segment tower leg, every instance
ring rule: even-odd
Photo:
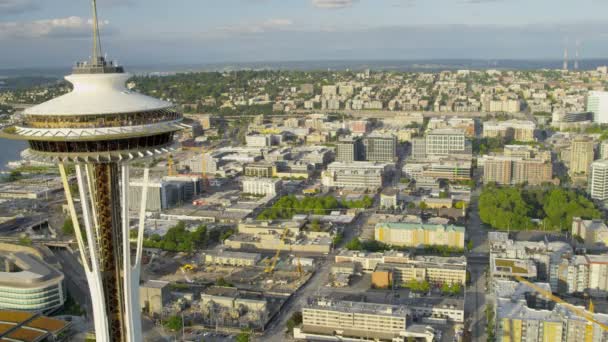
[[[106,311],[109,325],[111,341],[126,341],[125,316],[125,294],[122,279],[123,251],[123,237],[121,217],[121,204],[118,179],[119,175],[118,164],[114,163],[93,165],[94,183],[97,219],[98,225],[100,270],[105,297]]]

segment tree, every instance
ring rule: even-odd
[[[31,246],[32,244],[32,240],[28,235],[24,235],[19,238],[18,244],[24,246]]]
[[[64,221],[62,228],[62,233],[65,235],[74,235],[74,226],[71,218],[66,218]]]
[[[444,199],[449,197],[449,195],[447,191],[441,191],[439,194],[439,198],[440,198]]]
[[[181,316],[174,315],[174,316],[169,317],[164,323],[165,328],[170,330],[173,331],[178,331],[183,328],[183,324]]]
[[[290,333],[293,333],[293,329],[297,326],[302,323],[303,320],[301,312],[295,312],[289,319],[286,323],[286,325]]]
[[[349,250],[360,250],[362,249],[362,245],[360,240],[356,237],[347,243],[345,247]]]
[[[474,247],[473,245],[473,241],[471,240],[470,239],[467,243],[467,250],[471,251],[471,249],[472,251]]]
[[[235,286],[231,283],[227,281],[222,277],[221,277],[216,280],[216,284],[217,286],[228,287],[233,287]]]
[[[421,201],[419,204],[419,208],[423,210],[427,209],[428,207],[429,206],[425,203],[427,202]]]
[[[251,329],[247,329],[249,328],[241,330],[241,334],[240,332],[236,337],[236,342],[248,342],[250,341]]]
[[[313,219],[311,223],[311,231],[316,232],[320,232],[321,230],[320,222],[319,219]]]

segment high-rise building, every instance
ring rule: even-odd
[[[363,148],[362,141],[359,137],[346,137],[339,140],[336,147],[336,161],[341,162],[345,162],[362,161],[364,158],[364,152]]]
[[[95,0],[93,0],[93,53],[90,61],[77,64],[66,80],[73,84],[73,90],[67,94],[25,110],[22,121],[3,131],[4,136],[28,141],[30,147],[25,153],[26,157],[58,164],[88,284],[90,288],[96,341],[142,341],[139,289],[146,195],[145,186],[139,213],[140,218],[134,254],[131,249],[129,206],[129,171],[131,161],[166,153],[172,149],[174,132],[181,130],[182,115],[174,110],[172,104],[131,91],[124,86],[131,76],[115,63],[106,61],[101,50]],[[66,164],[73,164],[79,193],[80,212],[76,211],[66,171]],[[144,185],[149,179],[149,168],[144,166],[143,179]]]
[[[465,153],[466,149],[466,139],[464,131],[456,129],[437,129],[428,133],[426,137],[426,154],[430,156],[447,156],[453,154],[458,154]]]
[[[396,151],[397,141],[395,135],[385,135],[371,134],[363,139],[363,143],[365,159],[366,161],[379,162],[394,162],[396,155]]]
[[[600,156],[599,159],[608,159],[608,140],[603,140],[600,145],[599,152]]]
[[[591,198],[602,201],[608,200],[608,160],[599,160],[591,163],[591,168],[588,186],[588,190]]]
[[[589,173],[590,166],[594,159],[594,142],[592,138],[584,136],[581,136],[576,138],[572,141],[570,150],[569,173],[571,176],[578,175],[585,175]]]
[[[587,98],[587,111],[594,113],[593,114],[593,121],[600,124],[608,123],[608,92],[602,91],[590,91]]]

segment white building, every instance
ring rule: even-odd
[[[247,136],[246,137],[246,143],[248,147],[266,147],[271,145],[271,138],[270,136],[260,135],[249,135]]]
[[[597,123],[608,123],[608,92],[602,91],[590,91],[587,98],[587,111],[593,112],[593,121]]]
[[[592,198],[598,200],[603,201],[608,199],[608,160],[599,160],[591,163],[591,169],[589,181],[588,190]]]
[[[266,178],[261,178],[247,177],[242,180],[243,186],[243,192],[246,193],[256,195],[267,195],[276,196],[280,189],[282,182],[280,179]]]
[[[330,187],[361,188],[372,188],[376,189],[381,187],[385,184],[385,180],[390,168],[390,164],[383,164],[368,162],[351,162],[349,163],[335,162],[329,165],[327,170],[322,174],[322,185]]]

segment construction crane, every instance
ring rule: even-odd
[[[563,306],[577,315],[583,318],[591,323],[596,324],[604,330],[608,332],[608,325],[607,325],[596,320],[593,315],[594,308],[592,303],[590,301],[589,310],[585,310],[571,304],[554,295],[550,292],[540,287],[524,278],[520,276],[513,276],[517,281],[526,285],[550,300]],[[588,326],[591,328],[593,326]]]
[[[167,164],[168,172],[168,176],[175,176],[175,165],[172,154],[168,156]]]
[[[196,268],[197,267],[191,264],[186,264],[182,266],[181,269],[187,272],[193,272]]]
[[[272,273],[274,270],[278,261],[279,256],[282,248],[278,247],[275,254],[271,260],[271,262],[266,267],[264,271],[266,273]],[[282,233],[281,238],[280,236],[280,241],[284,241],[289,231],[289,227],[286,227]]]
[[[201,174],[205,188],[209,188],[209,181],[206,174],[207,166],[207,160],[205,157],[206,149],[203,145],[202,147],[182,147],[182,150],[189,150],[193,151],[200,152],[201,158]]]
[[[300,277],[302,277],[304,272],[303,273],[303,269],[300,261],[300,257],[298,255],[297,260],[297,271]]]

